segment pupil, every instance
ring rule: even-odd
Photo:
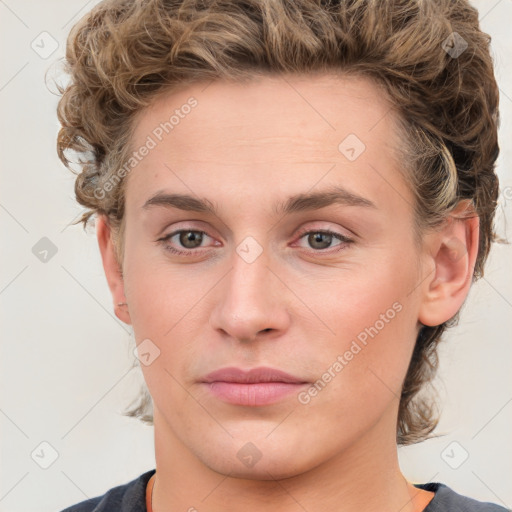
[[[328,247],[332,237],[333,236],[325,233],[316,233],[312,235],[310,235],[310,237],[312,236],[312,241],[310,239],[310,243],[311,241],[313,247],[316,248],[324,249]],[[322,238],[325,237],[324,243],[322,247]],[[321,247],[319,247],[315,244],[319,243]]]
[[[195,248],[194,242],[199,242],[200,245],[202,238],[202,234],[195,232],[190,231],[188,232],[182,233],[182,236],[180,242],[186,247],[191,248]],[[191,247],[189,246],[189,242],[192,242]]]

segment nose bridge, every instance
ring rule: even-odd
[[[270,271],[268,267],[270,261],[268,250],[264,250],[251,236],[239,244],[236,249],[236,255],[233,255],[233,268],[231,273],[230,286],[231,288],[230,293],[232,297],[255,304],[259,303],[261,307],[271,299],[271,292],[269,280]]]
[[[231,270],[226,276],[219,300],[212,314],[211,323],[212,327],[222,330],[233,338],[240,340],[252,340],[259,332],[271,329],[279,330],[284,327],[287,316],[286,308],[282,299],[284,291],[276,290],[275,286],[283,286],[275,277],[269,267],[270,263],[269,253],[252,237],[247,237],[234,248]]]

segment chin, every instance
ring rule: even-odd
[[[206,466],[217,473],[235,478],[253,480],[274,480],[294,477],[314,468],[322,462],[322,454],[304,440],[304,436],[297,438],[296,443],[292,441],[293,437],[283,429],[281,436],[271,439],[267,437],[267,431],[264,435],[252,436],[248,432],[242,438],[236,437],[220,440],[212,440],[210,444],[211,449],[204,450],[207,443],[198,444],[198,450],[194,450],[199,460]]]
[[[271,460],[259,460],[253,467],[245,467],[239,463],[235,463],[231,460],[220,460],[213,455],[213,461],[208,457],[202,459],[202,463],[210,469],[220,474],[233,478],[249,480],[268,481],[278,480],[295,477],[311,469],[307,464],[301,464],[297,461],[283,460],[278,460],[278,456]]]

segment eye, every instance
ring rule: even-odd
[[[200,248],[200,246],[205,236],[210,238],[205,231],[188,229],[184,229],[173,232],[158,240],[160,242],[164,243],[165,249],[174,254],[189,256],[195,254],[194,249]],[[174,237],[178,237],[177,242],[187,250],[180,250],[163,242],[171,241]]]
[[[186,229],[182,229],[173,232],[159,239],[158,242],[164,243],[165,250],[177,255],[188,256],[192,256],[197,255],[196,249],[200,249],[205,237],[212,238],[205,232],[200,230]],[[339,233],[329,230],[303,230],[299,235],[299,239],[304,239],[307,235],[307,242],[313,250],[313,252],[326,252],[330,253],[334,252],[338,252],[346,248],[348,244],[353,243],[353,240]],[[173,246],[166,243],[168,241],[172,241],[174,237],[178,237]],[[338,244],[332,246],[333,239],[338,240]],[[176,244],[185,249],[175,248]],[[335,251],[327,251],[334,246]]]
[[[334,251],[328,251],[331,252],[337,252],[344,249],[349,244],[353,242],[353,240],[340,233],[329,230],[317,230],[302,231],[300,234],[300,239],[307,237],[306,242],[313,248],[315,252],[325,251],[333,246],[331,246],[333,239],[339,240],[340,243],[333,247],[339,248]]]

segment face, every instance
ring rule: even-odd
[[[393,148],[399,143],[390,107],[381,91],[369,79],[323,75],[303,77],[261,77],[243,85],[220,81],[193,85],[161,97],[138,117],[133,139],[133,148],[151,148],[127,177],[125,246],[123,263],[124,291],[137,344],[149,364],[140,364],[154,403],[155,433],[165,443],[221,473],[260,479],[294,476],[365,445],[366,449],[394,443],[400,392],[418,331],[420,255],[413,239],[413,196],[401,173]],[[198,208],[199,200],[211,208]]]

